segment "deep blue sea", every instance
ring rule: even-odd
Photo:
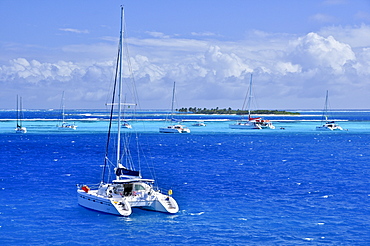
[[[317,111],[301,111],[302,116],[286,117],[266,117],[274,120],[275,130],[246,131],[229,129],[227,124],[236,116],[182,116],[186,119],[201,119],[206,121],[207,127],[191,127],[192,122],[185,122],[192,132],[188,134],[158,134],[158,128],[166,125],[163,121],[147,119],[161,118],[158,112],[143,115],[139,120],[132,123],[155,170],[158,186],[171,190],[180,207],[180,213],[173,215],[136,209],[130,217],[119,217],[85,209],[77,204],[76,184],[99,182],[104,158],[107,124],[105,111],[71,111],[68,116],[79,126],[76,131],[56,131],[55,127],[57,116],[53,117],[50,111],[24,111],[26,121],[22,122],[29,132],[25,134],[15,134],[14,111],[0,111],[0,245],[370,245],[370,111],[334,111],[334,117],[345,130],[340,132],[316,132],[315,128],[320,122],[321,113]],[[147,177],[149,171],[143,169],[143,176]]]

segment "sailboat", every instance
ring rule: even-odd
[[[186,127],[183,125],[176,123],[163,128],[159,128],[159,132],[162,133],[190,133],[190,129]],[[170,121],[174,122],[178,122],[178,120],[174,119],[173,115],[174,106],[175,88],[175,81],[173,85],[172,102],[170,120]]]
[[[205,126],[207,125],[203,122],[205,121],[199,121],[191,125],[194,126],[198,126],[196,127],[201,126]]]
[[[259,117],[252,117],[251,115],[251,111],[252,91],[252,75],[251,73],[249,88],[247,95],[248,95],[248,101],[247,105],[248,111],[248,120],[243,120],[243,119],[234,124],[230,124],[228,128],[235,129],[275,129],[275,126],[268,120],[264,120],[263,118]],[[245,105],[245,100],[244,103]],[[243,107],[244,109],[244,104]]]
[[[22,124],[23,113],[22,112],[22,97],[18,98],[18,94],[17,97],[17,122],[16,127],[15,129],[16,133],[26,133],[27,131],[26,127],[23,127]],[[18,104],[19,102],[19,106]]]
[[[328,118],[328,89],[326,92],[325,106],[324,107],[322,119],[324,119],[321,121],[326,122],[322,124],[324,125],[318,126],[317,125],[316,130],[321,131],[330,131],[339,130],[343,130],[343,128],[336,124],[335,121],[329,121]]]
[[[122,128],[131,129],[132,129],[132,126],[128,121],[124,120],[122,124]],[[124,106],[127,105],[126,100],[126,99],[125,97]],[[123,114],[125,111],[126,110],[123,110]]]
[[[59,130],[75,130],[77,129],[77,125],[73,124],[72,124],[65,122],[65,114],[64,97],[64,92],[63,90],[61,102],[62,114],[62,122],[59,126],[59,123],[57,126]]]
[[[126,121],[125,120],[122,124],[122,128],[132,129],[132,125]]]
[[[77,191],[78,201],[79,205],[94,210],[110,214],[121,216],[129,216],[133,212],[132,208],[138,208],[173,214],[179,212],[179,207],[176,201],[172,196],[172,190],[168,190],[167,194],[162,193],[160,190],[154,187],[154,179],[143,179],[140,171],[135,170],[133,162],[134,158],[130,155],[131,151],[128,149],[129,145],[129,138],[121,140],[121,119],[124,117],[121,115],[122,75],[123,40],[124,34],[123,30],[124,24],[124,10],[121,5],[121,26],[119,48],[117,60],[117,67],[115,87],[113,91],[110,122],[109,126],[106,155],[100,184],[96,187],[84,185],[78,185]],[[108,153],[110,150],[110,145],[111,129],[113,122],[113,112],[117,105],[117,128],[115,145],[115,156],[110,159]],[[110,175],[109,169],[110,165],[114,166],[114,175]],[[118,93],[118,102],[115,104],[115,94]],[[142,148],[137,147],[137,151]]]

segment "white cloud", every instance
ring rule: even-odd
[[[335,37],[335,39],[341,42],[348,44],[353,48],[362,47],[366,47],[370,46],[370,26],[368,26],[363,24],[360,26],[352,27],[348,26],[344,27],[340,26],[333,26],[322,28],[319,32],[320,35],[325,36],[331,36]]]
[[[316,14],[310,17],[311,20],[322,23],[328,23],[336,21],[336,18],[332,16],[324,14],[319,13],[317,14]]]
[[[153,37],[158,38],[169,38],[169,36],[164,34],[165,33],[159,32],[155,32],[153,31],[149,32],[149,31],[145,33],[147,33],[147,34]]]
[[[290,55],[291,60],[301,65],[304,70],[308,70],[318,68],[329,68],[335,72],[339,73],[343,72],[343,67],[347,62],[354,61],[356,58],[354,53],[349,45],[341,43],[336,40],[331,36],[325,38],[315,33],[310,33],[305,36],[300,38],[293,43],[294,49]]]
[[[82,30],[70,28],[60,28],[59,30],[66,32],[69,32],[81,34],[88,34],[89,32],[89,31],[85,29],[86,30]]]
[[[196,36],[205,37],[216,36],[216,34],[211,32],[192,32],[191,35]]]

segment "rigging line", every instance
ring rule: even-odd
[[[243,111],[248,108],[249,112],[248,114],[248,118],[250,118],[250,114],[251,94],[252,90],[251,92],[252,86],[252,73],[251,76],[247,92],[244,99],[243,103],[242,108],[241,110]],[[242,121],[244,117],[244,114],[242,114]],[[247,105],[246,103],[247,101]]]
[[[142,154],[143,160],[144,160],[147,167],[151,176],[154,180],[157,180],[155,170],[153,163],[153,160],[147,157],[149,156],[153,156],[149,147],[150,146],[147,141],[148,141],[148,138],[146,138],[146,145],[147,145],[145,150],[148,152],[148,156],[146,155],[145,154],[144,150],[142,145],[138,145],[138,146],[140,150],[143,155]],[[157,183],[159,182],[157,181],[156,181]],[[151,160],[148,160],[149,159]]]
[[[20,97],[20,126],[22,126],[23,115],[22,106],[22,97]]]
[[[123,144],[124,148],[123,150],[120,158],[123,159],[124,156],[125,160],[125,167],[129,169],[133,170],[133,161],[130,149],[128,147],[131,141],[130,140],[130,133],[125,133],[123,139]]]
[[[137,152],[137,157],[138,167],[140,171],[141,169],[141,157],[140,153],[143,153],[144,154],[143,150],[142,152],[140,146],[138,139],[138,134],[136,131],[135,136],[135,140]]]
[[[19,122],[19,107],[18,103],[19,103],[18,95],[17,94],[17,99],[16,103],[17,107],[17,112],[16,110],[17,114],[17,127],[20,127]]]
[[[171,109],[171,120],[173,120],[173,112],[175,97],[175,83],[174,81],[173,88],[172,98]]]
[[[132,68],[131,60],[130,58],[131,56],[129,55],[128,42],[122,42],[124,43],[124,47],[127,55],[127,61],[128,65],[129,75],[131,79],[132,85],[132,90],[131,92],[133,96],[134,100],[134,101],[138,106],[140,110],[141,108],[141,106],[139,104],[139,98],[136,86],[136,82]],[[124,23],[124,28],[126,34],[126,23]],[[124,37],[123,37],[124,39],[126,38]]]

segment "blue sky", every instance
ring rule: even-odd
[[[14,108],[17,93],[23,97],[24,107],[30,109],[59,108],[62,91],[65,91],[66,108],[104,108],[112,81],[119,31],[120,5],[125,5],[126,34],[132,68],[142,108],[169,108],[173,80],[177,83],[177,107],[200,107],[241,108],[248,88],[250,74],[253,73],[254,92],[258,109],[323,109],[325,93],[329,89],[331,109],[369,109],[370,103],[370,1],[366,0],[280,0],[253,1],[247,0],[219,1],[215,0],[161,1],[140,0],[122,1],[115,0],[103,1],[56,0],[52,1],[1,0],[0,8],[0,108],[8,109]]]

